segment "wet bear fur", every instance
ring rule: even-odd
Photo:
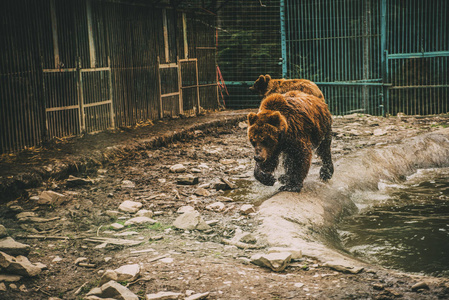
[[[254,82],[253,86],[249,88],[251,91],[260,95],[266,97],[271,94],[276,93],[283,94],[293,90],[300,91],[312,95],[321,99],[324,101],[324,97],[321,91],[315,83],[309,80],[305,79],[272,79],[270,75],[260,75],[258,79]]]
[[[321,98],[299,91],[291,91],[284,94],[274,93],[262,100],[258,113],[248,113],[248,138],[254,148],[255,153],[254,158],[256,162],[254,172],[255,178],[263,184],[271,186],[276,182],[273,174],[279,163],[280,154],[284,155],[283,165],[285,173],[278,179],[284,185],[278,190],[299,192],[309,171],[312,158],[312,149],[316,149],[316,153],[322,159],[322,166],[320,170],[320,177],[324,182],[331,178],[334,170],[331,155],[332,117],[326,104]]]

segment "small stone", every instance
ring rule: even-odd
[[[135,213],[140,210],[143,205],[142,203],[134,201],[126,200],[119,206],[119,210],[125,212],[131,213]]]
[[[375,129],[373,132],[374,137],[375,136],[379,136],[386,135],[387,133],[384,129],[378,128],[379,129]]]
[[[20,255],[16,257],[11,256],[3,252],[0,252],[0,266],[4,269],[9,273],[19,275],[31,277],[36,276],[41,273],[41,269],[37,267],[30,262],[27,257]]]
[[[374,283],[376,284],[373,284],[373,289],[378,290],[383,290],[385,288],[384,285],[378,283]]]
[[[219,222],[219,220],[208,220],[210,221],[206,221],[206,224],[210,226],[214,226],[218,224]]]
[[[121,184],[121,187],[124,188],[135,188],[135,183],[129,180],[123,180]]]
[[[90,185],[94,183],[93,180],[81,178],[70,175],[66,182],[67,187],[73,187],[86,185]]]
[[[128,300],[139,300],[138,296],[133,293],[127,288],[115,281],[112,280],[104,284],[99,288],[94,288],[86,295],[89,296],[91,295],[98,296],[101,298],[108,298]]]
[[[170,172],[177,173],[182,173],[186,171],[186,167],[184,165],[180,164],[176,164],[170,167]]]
[[[204,292],[206,293],[199,293],[191,295],[185,298],[184,300],[197,300],[206,299],[209,295],[210,293],[208,292]]]
[[[125,226],[136,225],[141,225],[150,224],[148,225],[156,224],[157,222],[156,220],[146,217],[137,217],[130,219],[124,223]]]
[[[7,238],[0,239],[0,251],[13,256],[20,255],[28,255],[30,251],[30,246],[16,241],[10,237],[5,237]]]
[[[254,235],[250,233],[245,233],[247,234],[243,234],[241,238],[239,240],[240,242],[248,244],[255,244],[257,243],[257,239]]]
[[[35,217],[37,217],[37,216],[35,212],[22,212],[20,213],[15,216],[17,220],[21,220],[25,221],[23,220],[28,219]]]
[[[226,205],[221,202],[215,202],[211,204],[206,206],[206,209],[209,210],[217,212],[221,212],[222,211],[227,207],[224,206]]]
[[[105,169],[98,169],[97,172],[97,174],[104,175],[109,171]]]
[[[148,300],[174,300],[181,299],[183,295],[184,294],[179,293],[169,292],[158,292],[160,293],[152,294],[147,294],[145,299]]]
[[[124,228],[125,226],[121,224],[117,223],[114,223],[110,225],[110,228],[114,230],[120,230]]]
[[[0,284],[0,292],[3,292],[7,290],[6,286],[2,281]]]
[[[245,129],[249,126],[248,125],[247,122],[239,122],[238,126],[240,127],[238,128]]]
[[[195,190],[194,194],[199,196],[203,196],[205,197],[210,196],[210,192],[207,190],[203,188],[199,188]]]
[[[193,211],[191,212],[187,212],[181,215],[174,221],[173,226],[174,226],[179,229],[188,230],[196,230],[194,229],[202,230],[206,230],[211,228],[206,224],[198,211]]]
[[[190,171],[193,173],[201,173],[202,171],[200,169],[196,168],[192,168]]]
[[[137,264],[134,264],[130,265],[125,265],[118,268],[113,271],[117,274],[117,281],[129,281],[127,282],[134,281],[140,274],[140,266]]]
[[[233,202],[234,200],[232,198],[223,196],[219,196],[215,199],[218,201],[223,202]]]
[[[236,160],[232,159],[221,159],[219,162],[224,165],[228,165],[236,163]]]
[[[86,262],[88,259],[85,257],[80,257],[75,260],[75,265],[78,265],[82,262]]]
[[[19,291],[24,292],[24,293],[28,292],[28,291],[25,285],[23,284],[19,286]]]
[[[52,191],[43,191],[39,196],[38,204],[45,205],[50,205],[57,206],[61,204],[66,201],[66,196],[62,194]]]
[[[9,288],[15,291],[19,289],[18,288],[16,284],[11,284],[10,283]]]
[[[61,257],[57,256],[52,260],[52,262],[57,263],[63,260]]]
[[[154,236],[149,238],[150,241],[155,241],[162,240],[164,237],[160,235],[156,236]]]
[[[136,216],[141,217],[146,217],[150,218],[153,217],[153,211],[148,210],[144,209],[139,210],[136,214]]]
[[[329,267],[337,271],[346,273],[357,274],[363,271],[364,268],[362,267],[351,265],[342,265],[338,263],[328,262],[327,261],[324,265],[324,266]]]
[[[245,215],[249,215],[248,214],[256,212],[255,207],[254,209],[254,205],[248,204],[244,204],[246,205],[242,205],[240,209],[240,213]]]
[[[280,272],[282,271],[287,267],[291,260],[291,254],[287,252],[283,252],[279,253],[261,254],[256,254],[251,257],[251,263],[252,263],[256,265],[264,267],[267,267],[276,272]]]
[[[412,291],[416,292],[423,289],[429,290],[430,289],[427,283],[425,282],[419,282],[415,284],[411,287]]]
[[[239,187],[234,183],[229,180],[230,179],[225,178],[221,178],[221,179],[227,186],[226,190],[227,189],[236,189]]]
[[[4,238],[4,237],[8,236],[8,233],[6,229],[3,225],[0,224],[0,238]]]
[[[117,233],[113,235],[115,236],[129,236],[138,235],[138,232],[134,231],[125,231],[127,232]]]
[[[22,276],[17,275],[5,274],[0,274],[0,282],[16,282],[21,280]]]
[[[179,176],[177,179],[177,184],[182,185],[195,185],[199,183],[199,179],[200,178],[189,175],[186,175],[188,176]]]
[[[118,211],[112,210],[108,210],[104,213],[108,216],[112,218],[114,218],[119,217],[117,216],[121,213]]]
[[[117,273],[115,271],[111,270],[106,270],[103,274],[101,278],[100,279],[99,284],[100,286],[112,280],[115,281],[117,281]]]
[[[195,211],[194,207],[190,206],[181,206],[177,211],[178,214],[183,214],[183,213]]]

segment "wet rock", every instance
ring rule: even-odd
[[[94,183],[93,181],[94,180],[81,178],[70,175],[66,182],[66,186],[69,187],[73,187],[86,185],[90,185]]]
[[[210,293],[208,292],[204,292],[206,293],[199,293],[191,295],[185,298],[184,300],[197,300],[206,299],[209,295]]]
[[[3,225],[0,224],[0,238],[4,238],[4,237],[8,236],[8,233],[6,229]]]
[[[195,211],[194,207],[190,206],[181,206],[177,211],[178,214],[183,214],[183,213]]]
[[[147,294],[145,299],[148,300],[174,300],[181,299],[183,296],[184,295],[180,293],[170,292],[158,292],[160,293],[152,294]]]
[[[121,224],[117,223],[114,223],[110,225],[110,228],[114,230],[120,230],[124,228],[125,226]]]
[[[187,212],[181,215],[174,221],[173,226],[174,226],[179,229],[188,230],[205,230],[210,229],[210,226],[206,224],[198,211],[190,211],[192,212]]]
[[[67,197],[65,195],[49,190],[51,191],[43,191],[39,196],[38,204],[45,205],[51,205],[56,206],[60,205],[66,201]]]
[[[22,244],[22,243],[16,241],[10,237],[5,237],[7,238],[0,239],[0,251],[1,251],[7,254],[15,256],[18,255],[28,255],[30,251],[30,246],[26,244]]]
[[[256,211],[254,205],[248,204],[244,204],[246,205],[242,205],[239,211],[242,214],[247,215],[251,213],[255,213]]]
[[[292,255],[291,258],[292,260],[296,260],[302,258],[302,252],[301,250],[296,248],[278,247],[273,247],[268,249],[268,253],[274,253],[287,252],[291,254]]]
[[[121,187],[124,188],[135,188],[135,183],[129,180],[123,180],[121,184]]]
[[[133,293],[127,288],[115,281],[112,280],[104,284],[99,288],[95,288],[90,291],[87,295],[87,297],[92,296],[97,296],[101,298],[110,298],[122,300],[139,300],[138,296]]]
[[[261,254],[256,254],[251,257],[251,263],[262,267],[266,267],[276,272],[280,272],[282,271],[287,267],[291,260],[291,253],[287,252],[281,252],[277,253]]]
[[[333,269],[340,272],[346,273],[357,274],[363,271],[364,268],[359,266],[343,264],[339,264],[338,262],[334,263],[335,262],[327,262],[323,265],[325,266]]]
[[[117,281],[129,281],[127,282],[134,281],[140,274],[140,270],[141,272],[140,266],[137,264],[134,264],[130,265],[125,265],[118,268],[113,271],[117,274]]]
[[[126,226],[135,225],[139,225],[150,224],[148,225],[156,224],[157,222],[156,220],[146,217],[137,217],[127,220],[124,225]]]
[[[224,211],[225,207],[226,208],[224,203],[220,202],[215,202],[211,204],[206,206],[206,209],[212,211],[219,212]]]
[[[195,185],[199,183],[199,178],[191,175],[186,175],[188,176],[179,176],[177,179],[177,184],[182,185]]]
[[[136,214],[137,217],[146,217],[150,218],[153,217],[153,211],[148,210],[144,209],[139,210]]]
[[[118,209],[124,212],[135,213],[140,210],[143,205],[141,204],[143,203],[127,200],[122,203],[121,204]]]
[[[20,255],[16,257],[11,256],[3,252],[0,252],[0,266],[4,269],[9,273],[19,275],[30,277],[34,277],[41,273],[41,269],[36,266],[29,261],[27,257]]]
[[[205,197],[210,196],[211,193],[207,190],[204,188],[199,188],[195,190],[194,194],[198,196],[203,196]]]
[[[428,290],[430,289],[427,283],[425,282],[419,282],[415,284],[411,287],[412,291],[417,292],[424,289]]]
[[[186,171],[186,167],[184,165],[180,164],[176,164],[170,167],[170,172],[175,173],[182,173]]]

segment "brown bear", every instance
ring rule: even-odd
[[[249,88],[253,92],[265,97],[269,95],[274,93],[278,93],[283,94],[289,91],[297,90],[318,97],[324,101],[324,97],[321,91],[315,83],[309,80],[305,79],[272,79],[270,75],[260,75],[258,79],[254,82],[253,86]]]
[[[265,185],[274,185],[275,181],[273,173],[278,165],[280,154],[284,155],[284,166],[285,174],[278,179],[284,185],[278,190],[299,192],[308,173],[311,164],[312,154],[312,149],[316,148],[317,155],[321,158],[323,164],[320,170],[320,177],[324,182],[331,178],[334,170],[331,155],[332,118],[327,105],[322,99],[310,94],[298,91],[291,91],[284,94],[274,93],[263,99],[257,114],[252,112],[248,114],[248,137],[255,150],[254,159],[256,163],[254,171],[255,178]]]

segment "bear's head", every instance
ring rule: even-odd
[[[262,96],[267,92],[268,88],[268,83],[270,82],[271,78],[271,76],[267,74],[268,75],[260,75],[258,79],[254,82],[253,86],[249,88],[251,91]]]
[[[287,132],[287,122],[285,117],[278,111],[265,110],[258,113],[248,113],[248,137],[255,150],[254,158],[257,163],[265,163],[277,158],[279,154],[279,146],[282,140],[282,136]]]

